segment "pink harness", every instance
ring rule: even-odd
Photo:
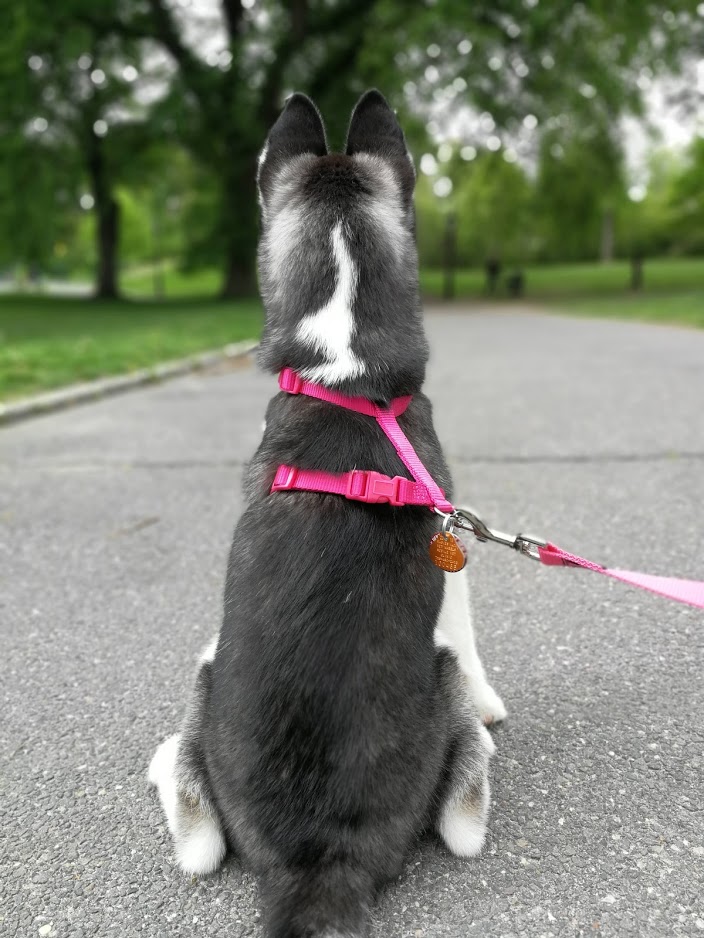
[[[308,470],[282,465],[277,469],[271,489],[271,493],[294,490],[334,494],[369,504],[387,503],[395,507],[410,506],[426,506],[444,517],[443,531],[450,532],[456,527],[471,531],[478,540],[504,544],[547,565],[581,567],[613,578],[671,599],[704,609],[704,582],[659,576],[608,568],[568,552],[542,539],[520,534],[513,537],[491,529],[472,511],[453,507],[423,464],[395,418],[406,410],[412,398],[408,396],[394,399],[386,409],[365,398],[349,396],[302,379],[293,369],[284,368],[279,376],[279,386],[285,393],[309,396],[374,418],[393,445],[414,481],[399,476],[391,477],[372,470],[353,470],[337,475],[319,470]]]
[[[354,470],[338,475],[318,470],[307,470],[281,465],[276,472],[271,491],[301,490],[341,495],[349,499],[374,504],[386,502],[396,507],[409,505],[436,508],[441,512],[450,514],[455,510],[421,461],[399,425],[396,417],[404,412],[410,403],[411,396],[395,398],[386,409],[365,398],[349,396],[304,380],[290,368],[284,368],[279,376],[279,387],[289,394],[303,394],[375,418],[416,482],[399,476],[391,477],[374,471]]]

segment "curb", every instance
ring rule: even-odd
[[[17,400],[6,404],[0,403],[0,426],[100,399],[151,384],[159,383],[188,373],[205,369],[223,362],[245,356],[259,345],[257,340],[246,340],[220,348],[165,362],[127,374],[70,385],[61,389]]]

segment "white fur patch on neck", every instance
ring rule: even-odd
[[[296,250],[300,242],[300,235],[304,220],[302,209],[295,205],[288,205],[279,211],[266,234],[265,246],[267,258],[267,267],[271,274],[275,289],[282,299],[285,295],[286,285],[286,273],[295,261]]]
[[[323,353],[328,359],[327,363],[302,370],[302,376],[309,380],[333,384],[365,373],[365,365],[352,351],[350,343],[356,327],[352,311],[357,285],[357,271],[343,235],[343,224],[339,221],[332,230],[331,239],[333,254],[337,267],[337,283],[334,294],[328,303],[317,312],[305,317],[298,326],[297,338],[312,348]]]
[[[360,152],[352,158],[368,170],[375,183],[374,193],[366,206],[368,216],[377,229],[379,238],[389,245],[397,261],[403,258],[413,240],[404,224],[403,206],[400,188],[390,164],[380,156]]]

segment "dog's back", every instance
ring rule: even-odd
[[[369,904],[377,887],[398,873],[411,839],[449,799],[478,821],[466,840],[473,851],[481,845],[488,793],[486,775],[487,747],[453,653],[433,639],[444,596],[444,574],[429,561],[427,550],[438,521],[429,509],[363,504],[330,494],[269,491],[278,465],[340,473],[356,468],[409,477],[406,468],[375,420],[307,397],[278,394],[270,403],[264,437],[246,475],[247,507],[236,529],[228,567],[224,619],[216,650],[202,665],[194,715],[182,734],[180,763],[189,762],[189,789],[209,817],[218,817],[234,849],[260,879],[270,938],[352,938],[365,932]],[[352,117],[345,155],[328,155],[321,118],[307,97],[295,95],[271,132],[260,160],[259,181],[263,220],[259,273],[268,316],[259,358],[270,371],[289,366],[312,381],[381,403],[402,395],[414,396],[399,422],[431,474],[450,496],[450,478],[434,431],[430,405],[421,392],[427,354],[418,296],[412,196],[415,175],[397,119],[377,92],[363,96]]]
[[[446,748],[447,716],[435,675],[433,632],[442,597],[442,573],[428,562],[427,546],[435,526],[428,509],[405,509],[402,517],[387,506],[359,505],[332,495],[293,493],[268,495],[274,472],[280,463],[341,473],[355,466],[405,476],[403,464],[372,420],[313,401],[281,395],[269,407],[265,437],[248,473],[249,505],[235,535],[229,568],[225,622],[214,667],[207,768],[236,847],[263,877],[274,936],[360,932],[374,887],[397,873],[410,840],[426,818]],[[383,101],[372,95],[353,117],[346,155],[327,155],[318,116],[306,99],[294,99],[270,136],[259,171],[265,224],[259,263],[268,317],[262,348],[263,362],[274,370],[287,364],[314,380],[379,400],[420,391],[427,351],[420,323],[411,197],[414,173],[394,118]],[[439,479],[448,483],[426,400],[416,398],[403,420]]]
[[[270,499],[271,508],[255,507],[243,518],[232,553],[227,595],[231,597],[214,665],[206,748],[210,781],[235,847],[266,883],[265,894],[280,920],[272,935],[308,935],[295,921],[319,927],[359,927],[375,886],[397,874],[411,838],[425,822],[438,781],[448,736],[447,705],[439,686],[432,634],[443,590],[427,559],[428,529],[424,519],[409,519],[401,533],[380,508],[342,509],[331,495],[310,504],[312,496],[303,494]]]

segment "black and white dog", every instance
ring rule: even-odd
[[[339,473],[360,468],[409,477],[396,452],[374,419],[312,398],[279,393],[269,402],[264,437],[246,473],[247,507],[237,526],[229,559],[222,631],[201,656],[194,697],[181,731],[158,747],[148,777],[158,788],[181,868],[202,875],[218,869],[229,845],[258,878],[270,938],[351,938],[365,934],[369,906],[379,885],[397,875],[415,834],[433,824],[452,853],[473,857],[483,846],[489,799],[487,771],[493,743],[483,724],[505,717],[503,704],[488,683],[474,645],[464,573],[443,573],[429,560],[428,547],[439,518],[426,508],[362,504],[333,494],[269,491],[279,464]],[[352,116],[344,155],[328,153],[323,122],[313,102],[295,93],[271,131],[260,158],[258,178],[263,222],[258,264],[267,316],[260,352],[261,365],[275,373],[287,365],[311,381],[378,402],[414,395],[399,422],[433,477],[451,495],[451,478],[433,427],[430,403],[421,391],[428,354],[419,301],[413,203],[414,170],[399,123],[382,95],[372,90],[360,99]]]

